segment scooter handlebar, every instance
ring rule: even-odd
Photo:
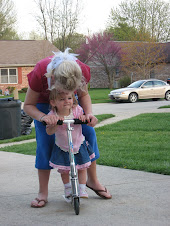
[[[84,122],[78,119],[65,119],[67,120],[62,121],[64,120],[58,120],[57,125],[61,125],[66,124],[69,122],[71,123],[69,124],[88,124],[88,121],[87,120]],[[44,125],[46,125],[48,124],[44,121],[42,121],[43,126]]]

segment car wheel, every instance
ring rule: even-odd
[[[137,102],[138,98],[138,95],[135,93],[131,93],[129,96],[128,101],[129,99],[129,102],[133,103]]]
[[[170,99],[170,91],[167,91],[165,94],[165,98],[168,102]]]

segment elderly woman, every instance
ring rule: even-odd
[[[37,147],[36,154],[36,161],[35,166],[38,170],[39,182],[39,190],[38,197],[34,199],[31,203],[31,207],[43,207],[46,205],[48,196],[48,185],[51,167],[49,165],[49,160],[51,156],[51,152],[55,141],[53,136],[47,135],[45,127],[41,124],[42,120],[51,125],[56,123],[55,119],[49,115],[47,115],[49,111],[49,94],[51,85],[55,85],[56,88],[60,90],[71,91],[75,91],[75,95],[77,96],[79,103],[83,109],[86,116],[89,122],[88,125],[83,125],[83,134],[92,147],[95,153],[95,159],[93,159],[90,167],[87,172],[88,173],[88,177],[86,186],[94,191],[98,195],[103,198],[108,199],[112,197],[107,189],[101,185],[97,178],[96,169],[96,159],[99,158],[99,152],[95,132],[93,127],[96,125],[97,121],[96,117],[92,114],[92,110],[91,99],[88,92],[87,84],[90,79],[90,68],[86,65],[81,62],[76,58],[74,54],[69,53],[69,49],[66,49],[65,52],[60,52],[54,53],[54,56],[48,57],[38,62],[34,69],[28,74],[28,78],[29,86],[24,104],[24,111],[34,119],[36,134]],[[58,73],[58,66],[64,61],[69,61],[77,65],[77,69],[72,71],[72,73],[69,72],[64,74]],[[80,68],[82,73],[79,73]]]

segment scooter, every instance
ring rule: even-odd
[[[87,121],[83,122],[81,120],[77,119],[67,119],[63,121],[62,120],[58,120],[57,125],[67,124],[67,133],[69,149],[70,168],[70,176],[72,192],[71,197],[71,202],[74,208],[75,214],[78,215],[79,215],[80,209],[80,198],[78,193],[79,189],[78,179],[78,175],[75,163],[73,147],[72,137],[72,133],[73,127],[71,127],[71,124],[85,124],[89,123]],[[44,125],[47,125],[45,124],[47,123],[43,122]]]

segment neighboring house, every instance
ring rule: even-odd
[[[58,50],[57,48],[48,41],[46,40],[0,40],[0,91],[1,89],[3,94],[5,90],[8,87],[14,87],[20,90],[23,88],[28,87],[27,74],[31,71],[32,71],[37,62],[42,59],[46,57],[51,56],[53,55],[52,51],[57,52]]]
[[[53,55],[52,51],[60,51],[56,47],[46,40],[4,40],[0,40],[0,89],[4,95],[4,93],[7,87],[14,87],[20,90],[28,86],[27,74],[32,71],[37,62],[42,59],[49,56]],[[103,73],[102,66],[96,66],[91,62],[86,63],[90,66],[91,70],[91,74],[90,87],[93,88],[108,88],[108,80],[107,75]],[[159,73],[155,70],[150,76],[153,78],[157,78],[166,81],[170,76],[170,42],[162,44],[165,45],[166,64],[163,67]],[[114,84],[114,88],[118,88],[118,84],[120,79],[125,75],[121,70],[121,67],[118,67],[115,73]],[[139,75],[134,73],[132,80],[133,81],[140,79]],[[119,42],[123,49],[123,44],[128,42]]]
[[[102,68],[104,66],[100,65],[97,66],[93,64],[95,63],[89,61],[87,64],[90,66],[91,70],[91,74],[90,87],[93,88],[108,88],[109,86],[108,78]],[[166,81],[167,81],[168,78],[170,78],[170,42],[166,43],[160,43],[161,46],[162,44],[165,48],[164,50],[164,54],[166,57],[165,62],[161,68],[162,69],[158,71],[156,67],[154,67],[150,74],[150,78],[160,79]],[[125,74],[123,70],[122,69],[122,65],[116,69],[114,78],[114,82],[113,86],[114,88],[118,88],[119,86],[119,81],[123,76],[128,75],[131,79],[132,82],[141,79],[143,79],[140,75],[139,73],[129,73],[131,72]],[[128,42],[118,42],[123,50],[124,47],[128,45]],[[160,63],[159,61],[158,64]]]

